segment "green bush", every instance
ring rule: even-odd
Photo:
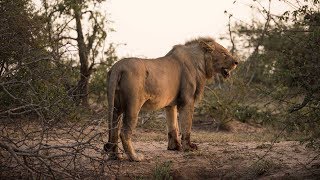
[[[162,163],[161,164],[157,163],[155,168],[153,172],[153,179],[156,180],[172,180],[173,178],[170,174],[171,169],[172,165],[172,162],[170,161],[166,161]]]

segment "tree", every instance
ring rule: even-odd
[[[92,0],[88,1],[78,0],[59,0],[52,2],[48,2],[47,0],[43,0],[43,4],[45,9],[45,14],[47,21],[47,30],[49,38],[51,41],[52,46],[51,50],[57,54],[57,57],[64,57],[67,48],[75,49],[77,52],[80,65],[79,79],[73,93],[76,97],[77,103],[80,103],[84,106],[88,106],[89,102],[88,101],[88,83],[94,67],[97,63],[96,59],[99,55],[98,51],[100,50],[107,35],[105,28],[105,17],[95,8],[104,1],[102,0]],[[85,27],[83,26],[83,22],[86,22]]]
[[[104,171],[106,166],[103,154],[99,155],[100,149],[94,143],[100,143],[108,132],[100,129],[93,129],[95,121],[80,120],[79,112],[70,96],[70,90],[65,84],[73,80],[72,56],[68,56],[70,45],[66,46],[67,36],[63,37],[66,33],[58,35],[65,24],[58,28],[55,24],[48,24],[49,13],[42,16],[40,12],[34,10],[31,0],[0,0],[0,7],[0,123],[0,179],[21,179],[26,178],[35,179],[39,178],[62,179],[66,178],[77,179],[92,177],[106,179],[108,174]],[[90,58],[93,53],[98,54],[94,51],[97,41],[93,41]],[[90,49],[85,41],[86,50]],[[52,139],[60,139],[53,143]]]
[[[1,13],[0,20],[1,24],[0,31],[1,42],[0,43],[0,55],[1,61],[0,74],[3,78],[5,74],[9,74],[14,69],[23,64],[23,60],[30,60],[31,52],[34,49],[38,49],[37,35],[39,32],[40,24],[37,20],[35,15],[30,14],[31,9],[29,5],[30,1],[28,0],[20,0],[15,2],[11,0],[4,0],[0,2],[0,9]]]
[[[281,15],[272,15],[269,9],[259,5],[265,18],[265,22],[255,21],[250,25],[241,23],[237,23],[233,32],[248,45],[246,48],[251,48],[252,52],[249,56],[242,69],[243,76],[247,82],[255,84],[274,100],[278,101],[284,109],[277,109],[277,113],[273,113],[273,115],[281,115],[282,120],[278,121],[285,121],[286,126],[294,128],[306,132],[307,137],[320,138],[320,128],[319,123],[320,115],[320,80],[318,77],[320,73],[319,63],[320,55],[320,26],[319,1],[315,0],[310,0],[303,3],[291,4],[294,8],[285,12]]]
[[[29,0],[22,0],[16,1],[8,0],[0,1],[0,21],[1,25],[0,30],[0,89],[0,115],[5,115],[18,113],[29,112],[31,108],[35,108],[35,103],[30,103],[30,96],[26,96],[30,87],[35,84],[38,79],[30,69],[48,65],[45,61],[46,57],[42,42],[41,32],[42,22],[39,16],[32,14],[32,9]]]

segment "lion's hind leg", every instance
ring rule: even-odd
[[[121,129],[121,133],[120,135],[122,142],[123,147],[130,161],[142,161],[144,158],[142,154],[137,154],[132,144],[132,138],[131,140],[132,134],[137,124],[138,120],[138,114],[140,109],[138,109],[136,108],[141,106],[130,106],[130,103],[128,103],[128,108],[125,113],[124,115],[123,122],[123,128]]]
[[[122,113],[119,109],[115,108],[114,111],[113,116],[113,120],[111,126],[109,130],[109,134],[108,141],[104,146],[104,150],[109,154],[109,159],[113,159],[114,160],[119,159],[123,159],[122,154],[119,150],[118,142],[119,142],[120,131],[122,124]]]

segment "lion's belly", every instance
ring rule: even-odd
[[[155,110],[163,108],[174,104],[176,97],[179,91],[180,79],[180,72],[178,67],[177,69],[177,65],[172,62],[165,62],[159,60],[155,61],[147,61],[146,66],[147,71],[144,75],[145,79],[144,83],[145,101],[142,107],[142,110]]]
[[[176,99],[172,97],[168,98],[163,98],[160,97],[156,98],[149,99],[143,104],[142,109],[143,110],[148,110],[146,111],[153,110],[157,110],[165,107],[170,105],[174,105],[175,101],[173,100]]]

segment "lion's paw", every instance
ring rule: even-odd
[[[188,144],[184,147],[183,148],[184,151],[194,151],[198,150],[198,146],[197,145],[193,143],[190,143]]]
[[[122,155],[118,153],[119,154],[115,154],[113,153],[109,155],[108,160],[123,160],[124,159]]]
[[[133,156],[129,157],[130,161],[134,161],[139,162],[144,160],[144,155],[140,154],[136,154]]]
[[[181,151],[182,149],[182,145],[179,143],[175,144],[169,144],[167,149],[169,150],[176,151]]]

